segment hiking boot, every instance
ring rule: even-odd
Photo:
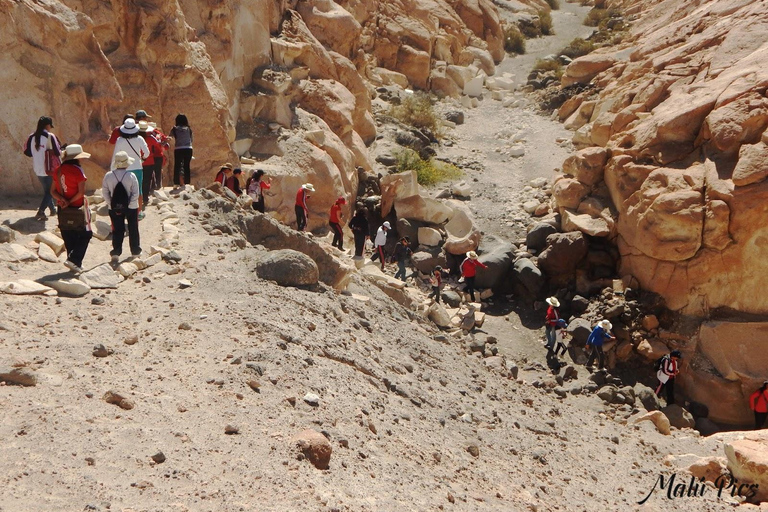
[[[143,211],[138,214],[138,220],[140,221],[144,219],[145,218],[145,214]]]
[[[68,268],[71,271],[77,274],[82,273],[83,269],[82,268],[71,261],[67,259],[64,263],[64,266]]]
[[[46,221],[48,217],[47,217],[43,211],[38,211],[35,217],[36,222],[37,221]]]
[[[111,256],[111,260],[110,260],[113,265],[116,265],[119,261],[119,255],[115,254],[112,254]]]
[[[49,208],[50,216],[52,217],[56,215],[57,214],[57,210],[56,207],[51,207]]]

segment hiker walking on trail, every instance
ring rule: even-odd
[[[560,318],[559,313],[560,301],[554,296],[546,299],[546,302],[549,306],[546,313],[545,324],[545,332],[547,341],[546,346],[549,355],[551,355],[556,342],[557,323]]]
[[[591,350],[587,364],[587,368],[593,368],[593,363],[597,358],[600,370],[605,368],[605,356],[603,350],[603,346],[604,342],[614,338],[610,333],[612,325],[607,319],[602,319],[596,326],[588,337],[586,344]]]
[[[474,285],[477,269],[477,267],[487,269],[486,265],[479,261],[477,253],[474,251],[470,251],[466,253],[466,257],[461,264],[460,269],[465,282],[465,287],[464,292],[469,294],[472,302],[475,302]]]
[[[755,420],[755,429],[758,430],[762,428],[768,416],[768,381],[764,381],[761,387],[750,396],[750,409],[754,412]]]
[[[154,157],[154,166],[151,179],[146,179],[150,177],[145,170],[145,182],[149,182],[149,190],[152,191],[162,189],[162,170],[166,160],[165,152],[170,146],[167,136],[157,127],[156,123],[150,121],[151,117],[145,110],[141,109],[136,111],[134,118],[139,125],[141,131],[141,121],[147,122],[148,126],[147,132],[158,142],[157,152],[153,151],[152,146],[150,149]],[[145,200],[146,203],[146,194],[144,194]],[[144,184],[144,189],[148,186]]]
[[[310,183],[306,183],[301,186],[296,195],[295,210],[298,231],[304,231],[306,227],[308,218],[308,207],[307,202],[310,197],[309,192],[315,192],[314,186]]]
[[[660,396],[662,389],[666,389],[667,406],[675,403],[674,394],[674,388],[675,378],[679,373],[679,362],[682,357],[680,350],[674,350],[663,357],[658,361],[657,376],[659,380],[659,384],[656,390],[656,395]]]
[[[70,144],[63,149],[62,156],[63,162],[54,175],[51,188],[51,194],[58,205],[58,219],[61,236],[64,241],[67,256],[67,260],[63,263],[68,269],[76,273],[82,272],[82,263],[92,236],[90,211],[85,196],[85,189],[87,178],[80,164],[80,160],[90,158],[91,154],[84,152],[80,144]]]
[[[131,119],[135,119],[134,114],[127,114],[123,116],[122,123],[113,128],[108,141],[112,145],[116,144],[117,140],[120,136],[120,131],[122,127],[126,120]]]
[[[436,303],[440,304],[440,291],[442,283],[442,266],[436,266],[433,270],[430,276],[430,283],[432,291],[428,296],[428,298],[434,296]]]
[[[334,234],[333,240],[331,245],[338,248],[339,250],[343,251],[343,233],[341,225],[341,221],[343,214],[341,210],[342,206],[346,204],[346,199],[340,196],[331,208],[329,215],[329,224]]]
[[[265,191],[271,189],[271,178],[262,179],[265,173],[265,171],[259,169],[255,171],[246,183],[246,193],[253,199],[252,208],[261,213],[265,213]]]
[[[43,196],[34,220],[43,221],[47,220],[45,213],[46,207],[52,217],[56,212],[56,207],[50,191],[54,174],[60,164],[61,147],[57,138],[50,130],[53,126],[52,117],[43,116],[38,119],[36,130],[27,138],[24,149],[24,154],[32,158],[33,170],[43,189]]]
[[[555,341],[554,346],[552,352],[555,358],[558,358],[565,355],[567,348],[565,344],[565,338],[567,335],[567,330],[566,332],[567,324],[564,319],[558,319],[556,324]],[[562,351],[562,354],[559,353]]]
[[[374,252],[370,260],[373,261],[380,258],[382,271],[384,270],[385,266],[384,246],[386,245],[387,237],[387,232],[391,229],[391,225],[387,220],[378,228],[374,243]]]
[[[128,168],[136,177],[141,191],[143,184],[143,162],[150,157],[150,153],[149,148],[144,138],[139,135],[139,128],[134,119],[128,118],[120,129],[120,135],[116,141],[110,170],[115,170],[114,163],[115,155],[123,150],[133,161]],[[139,210],[143,210],[143,198],[139,196]],[[144,214],[140,211],[138,219],[143,220]]]
[[[158,189],[157,183],[160,183],[161,178],[162,152],[161,144],[153,134],[153,128],[149,125],[147,121],[142,120],[138,122],[139,134],[147,144],[149,151],[149,155],[142,163],[142,173],[143,177],[142,190],[143,210],[145,210],[148,199],[149,192]]]
[[[365,211],[364,209],[360,208],[356,212],[349,224],[349,226],[353,233],[355,244],[355,257],[362,258],[364,251],[366,239],[369,239],[369,226]]]
[[[141,252],[138,219],[140,190],[138,181],[133,173],[126,169],[135,161],[125,151],[120,151],[114,156],[114,169],[105,175],[102,184],[102,194],[109,209],[109,214],[113,227],[112,250],[110,254],[113,265],[117,263],[122,252],[122,247],[126,229],[126,221],[128,226],[129,244],[132,256],[139,256]]]
[[[410,242],[409,237],[402,237],[399,241],[394,252],[394,258],[396,261],[398,266],[398,270],[395,275],[395,279],[400,279],[405,282],[407,277],[406,274],[407,270],[406,268],[408,259],[412,256],[412,251],[409,246]]]
[[[168,135],[174,139],[174,170],[173,181],[176,186],[183,186],[190,183],[191,179],[191,171],[190,167],[193,156],[193,133],[191,129],[186,115],[179,113],[175,119],[175,125]]]

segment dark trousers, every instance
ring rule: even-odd
[[[180,185],[181,183],[180,179],[183,175],[183,184],[189,184],[191,180],[191,172],[190,167],[193,154],[193,150],[191,149],[178,149],[174,150],[174,185]]]
[[[755,429],[757,430],[762,428],[765,423],[766,419],[768,419],[768,412],[758,412],[754,411],[755,419]]]
[[[383,271],[385,267],[385,259],[383,246],[378,246],[374,248],[374,252],[371,257],[371,261],[375,261],[376,259],[380,259],[381,263],[381,267]]]
[[[295,210],[297,225],[297,231],[304,231],[307,223],[306,213],[303,207],[296,205]]]
[[[148,166],[143,166],[143,175],[142,192],[145,209],[149,198],[148,197],[150,192],[162,188],[162,161]]]
[[[547,351],[552,351],[556,341],[556,326],[547,324],[545,327],[545,333],[547,341],[546,345]]]
[[[61,236],[64,242],[67,255],[67,259],[79,267],[81,267],[85,255],[90,241],[92,237],[92,232],[84,230],[61,230]]]
[[[605,358],[602,345],[592,345],[592,350],[588,359],[587,366],[592,366],[595,360],[597,359],[599,364],[599,368],[604,368],[605,366],[604,362]]]
[[[256,211],[258,211],[262,213],[265,213],[265,206],[263,194],[258,201],[254,201],[252,204],[252,208]]]
[[[330,226],[334,234],[334,237],[332,242],[332,246],[337,247],[341,250],[343,250],[343,232],[341,227],[339,223],[329,222]]]
[[[406,279],[406,263],[405,259],[397,262],[398,267],[398,271],[396,273],[394,277],[397,279],[401,279],[403,281],[407,280]]]
[[[476,301],[475,300],[474,288],[475,276],[471,276],[473,277],[465,277],[465,287],[464,291],[470,295],[472,302]]]
[[[122,247],[126,229],[126,221],[128,225],[129,244],[132,255],[136,256],[142,253],[141,252],[138,219],[138,209],[129,209],[125,215],[117,215],[111,210],[108,211],[114,228],[112,241],[113,249],[109,254],[113,256],[120,256],[122,253]]]
[[[670,377],[666,383],[660,383],[658,388],[656,392],[657,396],[660,396],[662,389],[666,389],[666,397],[667,405],[671,405],[675,403],[674,390],[674,377]]]
[[[432,286],[432,291],[428,296],[428,298],[434,296],[435,298],[436,303],[440,303],[440,288],[437,286]]]
[[[354,236],[355,246],[355,256],[359,257],[363,256],[366,238],[365,233],[355,231],[353,232]]]
[[[50,191],[52,183],[52,176],[37,176],[43,188],[43,197],[37,213],[44,213],[45,208],[49,208],[52,215],[55,211],[55,204],[52,197]]]

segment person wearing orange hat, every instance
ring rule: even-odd
[[[334,234],[334,237],[331,245],[338,248],[339,250],[343,251],[343,233],[341,225],[341,220],[343,216],[342,206],[346,204],[346,199],[343,197],[339,197],[330,210],[329,219],[329,224]]]

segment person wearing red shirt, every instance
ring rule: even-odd
[[[341,218],[343,214],[341,210],[342,206],[346,204],[346,199],[340,196],[331,208],[329,216],[329,223],[334,235],[332,246],[336,247],[343,252],[343,233],[341,225]]]
[[[252,206],[254,210],[265,213],[265,198],[264,200],[265,191],[271,189],[271,178],[262,179],[266,171],[260,169],[255,171],[246,183],[246,192],[253,200]]]
[[[57,171],[51,187],[51,194],[59,207],[59,226],[67,254],[67,259],[64,264],[70,270],[77,273],[82,272],[82,263],[90,241],[92,237],[90,222],[90,213],[85,196],[85,187],[87,179],[78,160],[90,158],[91,154],[84,152],[80,144],[70,144],[63,149],[62,158],[62,164]],[[70,227],[62,223],[62,219],[65,215],[70,214],[72,209],[79,210],[83,217],[81,225]]]
[[[548,352],[548,356],[551,356],[556,340],[556,335],[557,323],[560,317],[558,309],[560,305],[559,300],[555,297],[550,297],[545,300],[549,306],[547,310],[545,321],[545,329],[547,342],[546,347]]]
[[[758,430],[762,428],[768,416],[768,381],[765,381],[760,389],[759,389],[752,394],[750,398],[750,409],[754,412],[755,420],[755,429]]]
[[[464,292],[470,295],[472,302],[475,302],[474,285],[477,267],[487,269],[487,266],[478,260],[478,254],[474,251],[469,251],[465,260],[461,263],[460,270],[465,282],[465,287]]]
[[[157,170],[157,159],[162,165],[162,148],[159,142],[155,137],[153,133],[154,129],[148,125],[146,121],[143,120],[138,122],[140,136],[145,140],[149,149],[149,156],[142,162],[143,172],[143,177],[141,194],[143,198],[143,206],[142,210],[145,210],[147,205],[149,192],[160,188],[157,184],[160,180]]]
[[[242,169],[237,168],[232,171],[232,175],[227,178],[225,182],[226,187],[230,189],[235,195],[239,197],[243,192],[240,183],[240,177],[242,174]]]
[[[120,130],[127,119],[134,119],[134,114],[126,114],[123,118],[123,122],[119,125],[114,128],[111,133],[109,139],[109,144],[115,145],[118,139],[121,135]]]
[[[310,183],[304,183],[298,191],[296,196],[295,209],[297,224],[297,230],[302,232],[306,228],[308,216],[308,209],[307,202],[310,197],[309,192],[315,192],[314,186]]]
[[[226,185],[228,178],[232,175],[233,167],[231,163],[225,163],[220,169],[215,178],[215,182],[217,182],[222,185],[222,189]]]

